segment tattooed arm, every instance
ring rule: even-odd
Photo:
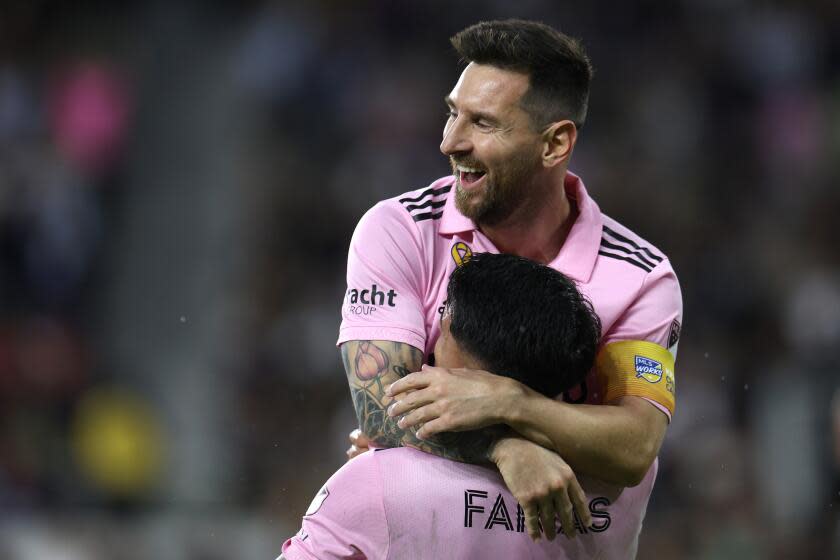
[[[371,341],[349,341],[341,344],[341,353],[361,431],[378,447],[410,446],[439,456],[470,463],[488,462],[488,449],[494,439],[488,432],[481,434],[474,432],[446,433],[437,438],[421,440],[416,437],[415,430],[398,428],[397,419],[387,416],[387,408],[393,399],[385,395],[385,387],[414,371],[419,371],[423,363],[423,353],[418,349],[405,343],[375,340]]]

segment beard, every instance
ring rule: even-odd
[[[456,179],[456,207],[465,217],[470,218],[475,224],[496,225],[505,220],[528,202],[529,186],[536,172],[539,157],[523,150],[521,153],[515,154],[505,166],[490,170],[478,160],[473,158],[459,159],[451,158],[451,162]],[[484,185],[480,190],[472,192],[465,191],[462,187],[456,165],[460,165],[487,170]]]

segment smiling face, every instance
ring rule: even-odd
[[[528,91],[529,83],[527,75],[498,68],[493,66],[470,63],[463,72],[458,82],[446,99],[449,110],[440,150],[450,158],[456,180],[456,203],[460,212],[477,223],[492,225],[502,221],[534,197],[534,179],[541,168],[541,152],[544,146],[540,133],[534,130],[530,117],[520,105],[521,98]]]

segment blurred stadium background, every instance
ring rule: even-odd
[[[479,19],[515,16],[542,19],[583,40],[596,67],[590,117],[572,162],[605,212],[628,224],[669,254],[684,286],[685,322],[678,366],[679,406],[661,455],[661,471],[643,531],[640,559],[840,558],[840,227],[840,2],[701,0],[615,2],[493,1],[133,2],[32,2],[3,2],[0,8],[0,558],[11,560],[274,558],[322,482],[343,462],[347,434],[355,421],[335,341],[343,292],[346,249],[355,222],[374,201],[425,185],[449,170],[438,150],[446,94],[460,72],[446,39]]]

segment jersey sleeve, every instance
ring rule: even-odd
[[[666,414],[670,420],[675,408],[675,389],[674,366],[682,321],[682,298],[679,283],[669,261],[665,259],[648,274],[635,300],[604,337],[603,344],[598,356],[596,365],[604,394],[604,402],[611,402],[623,396],[639,396],[649,401]]]
[[[357,560],[386,558],[389,544],[389,534],[382,496],[382,484],[373,450],[352,459],[334,474],[316,495],[303,518],[301,530],[282,545],[282,553],[287,560]]]
[[[409,214],[396,201],[386,201],[376,205],[362,217],[353,235],[348,255],[347,272],[347,286],[342,309],[342,319],[338,344],[351,340],[387,340],[409,344],[421,350],[425,348],[426,336],[422,290],[426,275],[422,251],[422,239]]]

